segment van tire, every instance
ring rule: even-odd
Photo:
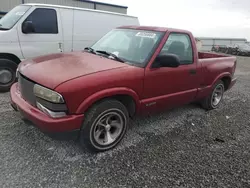
[[[14,61],[7,59],[0,59],[0,92],[8,92],[13,83],[16,82],[16,73],[17,65]],[[1,73],[2,75],[4,74],[9,76],[9,80],[1,80]]]
[[[224,84],[222,80],[219,80],[213,87],[211,94],[202,101],[201,102],[202,107],[206,110],[212,110],[218,108],[223,98],[223,93],[224,95],[225,88]],[[214,98],[218,96],[220,96],[218,101],[217,102],[213,102],[215,101]],[[220,93],[221,94],[216,94],[216,93]]]
[[[91,152],[101,152],[112,149],[112,148],[116,147],[123,138],[127,130],[129,118],[129,114],[126,108],[122,103],[117,100],[113,99],[105,99],[93,105],[86,113],[80,133],[80,144],[84,147],[82,148],[87,148]],[[110,140],[107,138],[109,133]]]

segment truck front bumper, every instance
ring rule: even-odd
[[[15,110],[20,112],[20,113],[23,117],[31,122],[43,132],[54,138],[59,139],[75,139],[78,137],[81,126],[84,118],[84,114],[78,115],[68,115],[62,118],[54,118],[50,117],[42,112],[40,110],[26,102],[21,96],[17,88],[17,83],[13,84],[10,91],[11,99],[11,105],[14,109]]]

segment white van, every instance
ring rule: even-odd
[[[82,50],[86,47],[90,46],[109,31],[114,28],[124,25],[139,25],[139,21],[137,17],[129,16],[125,14],[114,13],[103,11],[62,6],[42,4],[23,4],[14,8],[0,20],[0,91],[8,91],[10,87],[16,80],[15,74],[17,66],[21,61],[25,59],[47,54]]]

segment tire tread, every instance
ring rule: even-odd
[[[208,111],[215,109],[211,104],[211,102],[212,94],[217,85],[222,84],[223,84],[225,88],[225,86],[224,82],[221,80],[219,80],[213,87],[213,89],[211,93],[211,94],[201,101],[201,104],[204,109]],[[219,105],[219,104],[215,107],[217,108]]]
[[[90,108],[86,113],[85,116],[80,133],[80,143],[82,147],[87,149],[91,152],[95,152],[93,153],[100,152],[108,150],[106,149],[102,150],[95,148],[92,144],[90,140],[90,134],[91,126],[94,120],[95,120],[95,116],[100,115],[98,114],[97,114],[99,110],[103,108],[107,108],[108,110],[108,106],[116,106],[121,109],[124,113],[127,119],[127,124],[129,120],[129,115],[127,110],[125,106],[119,101],[114,99],[106,99],[99,102],[98,102],[91,107]],[[114,147],[123,139],[121,138],[120,140]]]
[[[0,71],[1,69],[2,68],[7,67],[13,71],[14,73],[14,77],[15,75],[15,74],[17,67],[17,63],[16,63],[13,61],[9,59],[0,58]],[[0,92],[7,92],[9,91],[11,86],[16,80],[16,77],[10,84],[6,85],[1,85],[0,83]]]

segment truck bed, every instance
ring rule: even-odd
[[[215,58],[228,57],[232,57],[227,55],[215,53],[211,52],[198,52],[198,59],[202,59]]]
[[[235,56],[231,56],[223,55],[215,53],[203,52],[198,52],[198,67],[200,68],[200,72],[202,76],[200,76],[201,80],[201,84],[203,87],[199,89],[199,91],[197,97],[199,99],[201,99],[209,95],[216,81],[217,81],[223,78],[223,80],[225,83],[225,90],[229,89],[229,85],[231,81],[233,78],[237,62]]]

